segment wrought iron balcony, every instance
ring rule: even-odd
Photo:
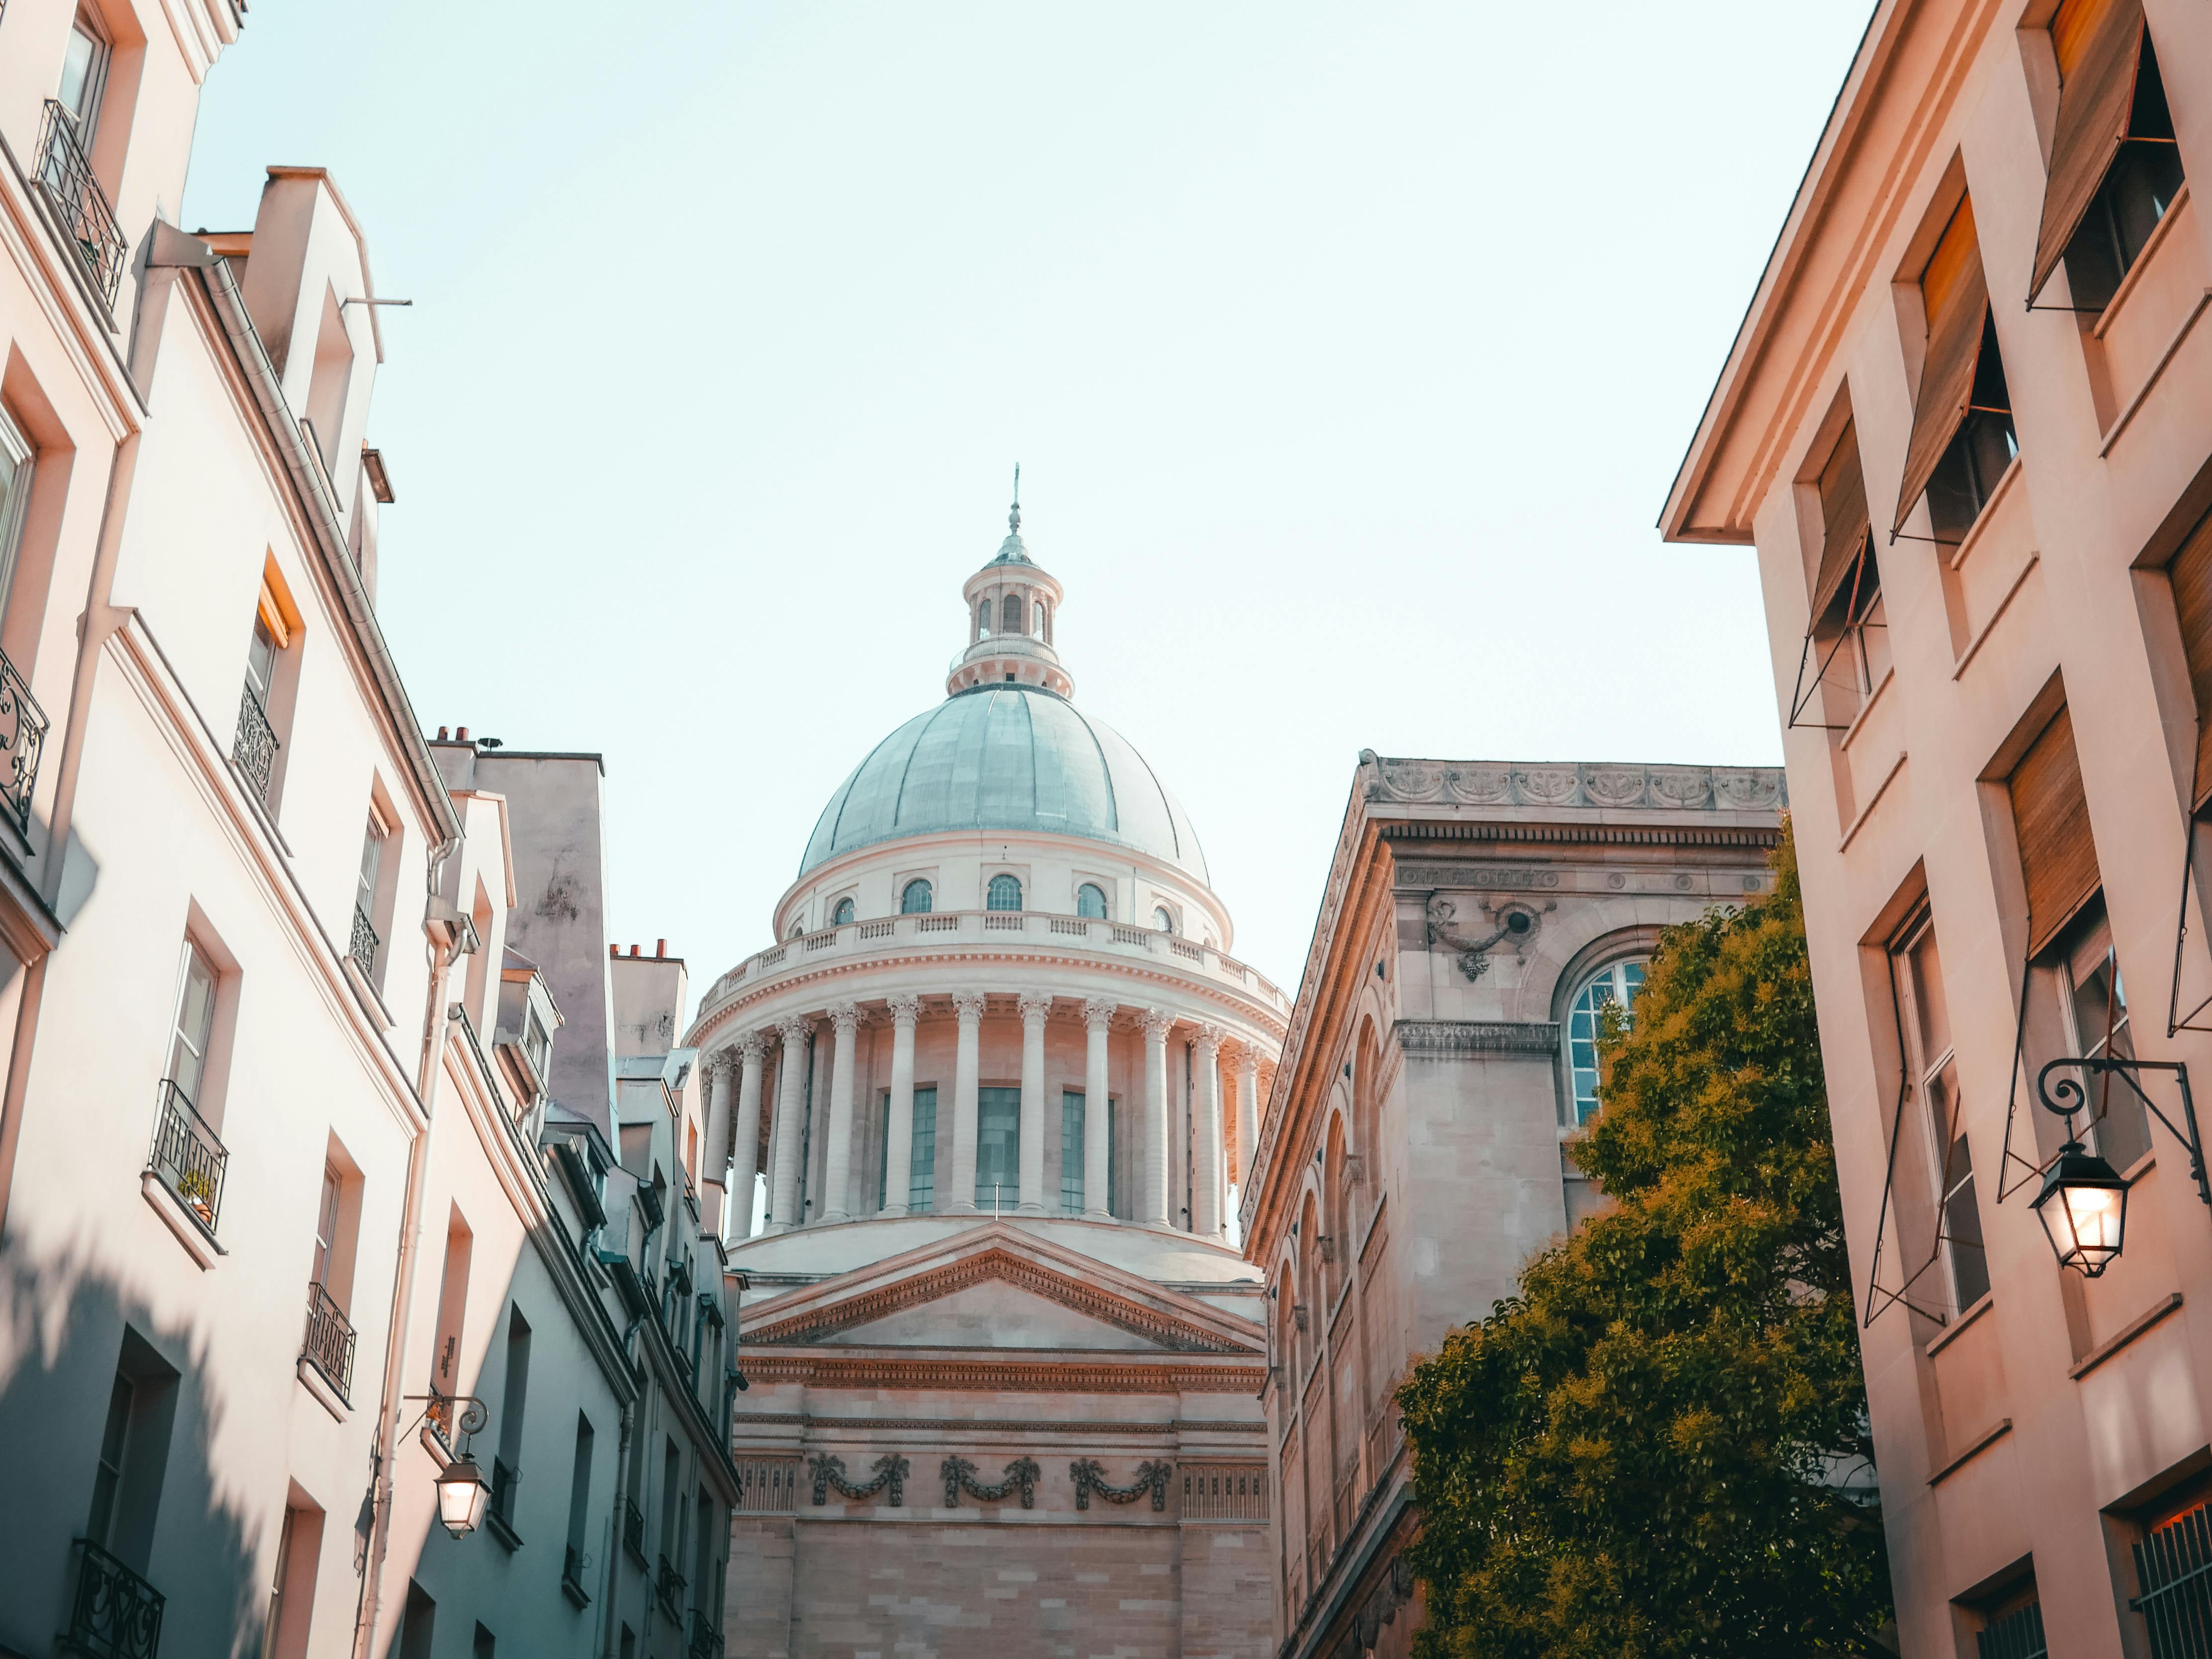
[[[46,99],[34,177],[106,306],[113,306],[126,252],[126,243],[78,139],[74,118],[58,100]]]
[[[685,1577],[678,1572],[664,1554],[659,1558],[656,1591],[661,1608],[672,1620],[681,1620],[684,1592],[688,1583]]]
[[[487,1518],[489,1527],[510,1549],[520,1547],[521,1540],[514,1524],[515,1491],[520,1472],[495,1456],[492,1465]]]
[[[76,1556],[75,1590],[68,1625],[60,1646],[90,1659],[154,1659],[158,1651],[165,1597],[123,1563],[89,1540],[78,1539],[73,1547]]]
[[[625,1549],[640,1568],[647,1568],[649,1565],[644,1548],[644,1518],[635,1501],[625,1498],[623,1505],[623,1538]]]
[[[227,1150],[175,1082],[164,1079],[160,1088],[160,1109],[149,1164],[212,1238],[216,1231],[228,1160]]]
[[[233,758],[264,805],[267,805],[274,763],[280,743],[258,697],[250,684],[242,690]]]
[[[690,1616],[690,1633],[685,1659],[724,1659],[724,1646],[722,1634],[707,1618],[702,1611],[694,1608]]]
[[[380,941],[380,936],[357,902],[354,908],[352,930],[349,954],[364,978],[372,980]]]
[[[356,1334],[324,1285],[319,1282],[309,1285],[307,1317],[302,1354],[349,1405]]]
[[[564,1546],[562,1585],[564,1593],[579,1609],[589,1605],[592,1598],[583,1582],[587,1565],[580,1551],[574,1545]]]
[[[0,653],[0,804],[13,817],[19,830],[27,835],[32,803],[48,720],[12,662]]]

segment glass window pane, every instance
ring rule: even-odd
[[[99,1455],[88,1534],[92,1540],[104,1547],[111,1544],[116,1494],[119,1486],[132,1397],[132,1385],[125,1376],[118,1373],[113,1380]]]
[[[987,908],[992,911],[1003,912],[1019,911],[1022,908],[1021,885],[1018,878],[1006,873],[992,878],[988,889]]]
[[[1019,1202],[1020,1090],[1017,1088],[984,1088],[978,1091],[976,1165],[975,1201],[981,1210],[1011,1210]]]
[[[1079,1214],[1084,1208],[1085,1187],[1085,1096],[1082,1091],[1064,1091],[1060,1147],[1060,1201],[1063,1212],[1072,1215]]]
[[[937,1088],[931,1086],[914,1090],[913,1123],[908,1203],[910,1210],[925,1212],[933,1208],[937,1105]]]
[[[58,100],[76,118],[81,131],[89,124],[97,92],[97,71],[102,53],[101,43],[80,21],[73,25],[65,46],[64,65],[58,90]]]
[[[901,914],[913,915],[931,913],[932,889],[928,880],[918,878],[907,883],[902,892]]]
[[[167,1075],[190,1099],[198,1104],[211,1027],[216,979],[213,970],[196,948],[187,945]]]
[[[1096,884],[1085,883],[1078,890],[1078,915],[1091,919],[1105,919],[1107,915],[1107,905],[1103,890]]]

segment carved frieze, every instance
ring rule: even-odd
[[[1094,1458],[1074,1459],[1069,1467],[1075,1487],[1077,1510],[1088,1510],[1093,1492],[1112,1504],[1128,1504],[1150,1492],[1152,1510],[1164,1511],[1168,1484],[1174,1465],[1168,1460],[1147,1460],[1138,1468],[1133,1484],[1119,1487],[1106,1481],[1103,1464]]]
[[[1412,1055],[1451,1055],[1477,1054],[1517,1054],[1553,1055],[1559,1050],[1559,1027],[1556,1022],[1402,1020],[1394,1025],[1394,1035],[1401,1048]]]

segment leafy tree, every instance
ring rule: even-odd
[[[1417,1659],[1673,1659],[1673,1656],[1852,1654],[1871,1651],[1890,1610],[1856,1333],[1792,842],[1784,834],[1770,898],[1666,930],[1626,1031],[1614,1018],[1601,1044],[1603,1111],[1575,1152],[1615,1204],[1527,1264],[1516,1294],[1417,1365],[1400,1391],[1425,1528],[1412,1558],[1429,1595]]]

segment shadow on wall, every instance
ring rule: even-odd
[[[219,1494],[209,1454],[222,1419],[190,1335],[161,1324],[144,1304],[91,1272],[76,1255],[37,1263],[14,1246],[0,1247],[0,1560],[8,1563],[0,1604],[0,1653],[46,1654],[71,1629],[91,1652],[150,1653],[151,1593],[159,1595],[160,1651],[170,1656],[247,1656],[259,1653],[270,1588],[259,1583],[258,1539]]]

